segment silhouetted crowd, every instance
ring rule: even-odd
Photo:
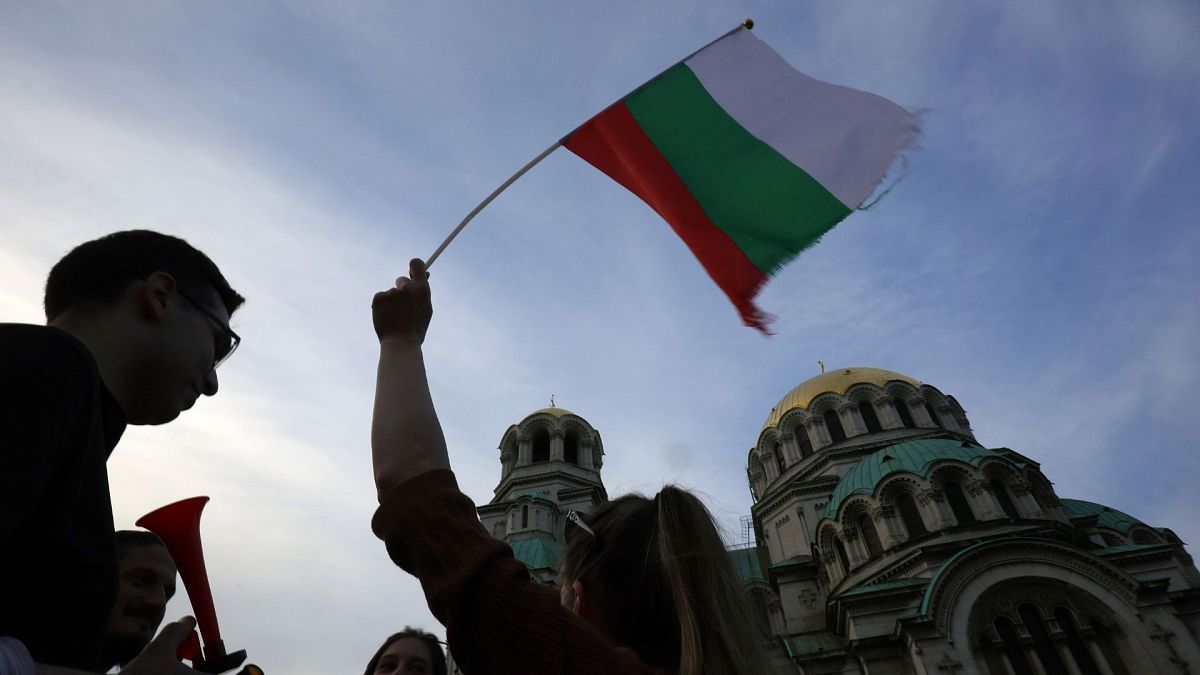
[[[166,424],[218,389],[218,368],[241,343],[229,320],[244,302],[210,258],[181,239],[142,229],[115,233],[77,246],[50,269],[44,299],[46,325],[0,323],[0,675],[103,673],[118,668],[127,675],[196,674],[181,658],[196,622],[189,616],[159,628],[176,587],[177,563],[157,535],[144,531],[114,531],[106,463],[128,425]],[[713,675],[769,672],[754,620],[710,513],[695,495],[670,485],[651,497],[628,495],[600,504],[585,514],[571,512],[559,572],[561,590],[536,582],[506,544],[490,536],[478,522],[474,503],[459,490],[429,389],[422,349],[433,312],[428,274],[422,261],[412,260],[408,275],[374,297],[371,313],[381,349],[372,430],[372,453],[379,506],[370,524],[396,565],[419,579],[432,614],[443,624],[456,667],[464,673],[649,674]],[[446,657],[435,636],[408,628],[387,638],[367,664],[364,674],[447,673]],[[240,672],[262,674],[255,665]]]

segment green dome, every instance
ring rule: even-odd
[[[881,449],[863,459],[842,477],[832,495],[823,517],[833,519],[844,501],[855,494],[873,494],[877,486],[886,478],[898,472],[906,472],[927,478],[931,466],[936,462],[946,460],[963,462],[977,467],[984,459],[1005,457],[996,451],[961,441],[946,439],[922,439],[901,443]]]
[[[1093,516],[1097,516],[1097,526],[1121,532],[1126,534],[1135,525],[1146,525],[1142,521],[1127,514],[1097,503],[1073,499],[1061,499],[1061,505],[1068,518],[1072,520]]]

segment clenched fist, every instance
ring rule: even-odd
[[[409,277],[398,277],[395,287],[375,294],[372,304],[374,328],[381,343],[392,342],[415,346],[422,345],[432,316],[431,295],[425,263],[419,259],[414,259],[410,261]]]

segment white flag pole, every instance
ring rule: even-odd
[[[578,128],[557,141],[529,162],[504,182],[479,204],[463,219],[425,262],[427,270],[440,255],[473,218],[514,182],[565,142]],[[752,29],[754,25],[752,19],[746,19],[736,27],[672,65],[646,82],[650,83],[675,66],[685,61],[709,46],[742,29]],[[617,101],[623,100],[646,85],[643,84]]]
[[[450,243],[476,215],[514,182],[556,149],[561,146],[563,141],[560,139],[538,155],[505,181],[472,210],[467,215],[438,247],[434,252],[425,262],[428,269]]]

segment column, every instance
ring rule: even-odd
[[[800,454],[794,434],[785,434],[780,437],[780,452],[784,452],[786,463],[790,466],[800,460]]]
[[[927,401],[920,399],[907,401],[910,413],[913,417],[914,421],[919,428],[927,428],[939,426],[930,416],[929,412],[926,406]],[[936,404],[929,403],[930,408],[936,408]]]
[[[1007,517],[993,493],[989,482],[982,480],[974,480],[968,482],[963,486],[974,511],[981,520],[1007,519]]]
[[[1009,483],[1010,492],[1018,511],[1023,517],[1030,518],[1044,518],[1046,515],[1038,502],[1032,495],[1032,486],[1028,481],[1020,480]]]
[[[901,534],[897,520],[894,506],[887,504],[876,508],[872,513],[872,517],[877,525],[882,525],[882,528],[877,527],[877,530],[881,530],[881,545],[884,550],[890,550],[900,543],[902,539]]]
[[[816,441],[813,443],[814,449],[826,447],[832,443],[828,430],[825,426],[824,421],[818,417],[814,417],[809,420],[808,425],[811,425],[812,431],[810,438]]]
[[[852,525],[844,529],[836,535],[842,541],[848,557],[851,569],[855,569],[864,563],[869,557],[864,550],[862,539],[858,535],[856,530]]]
[[[890,397],[881,397],[874,401],[876,409],[879,415],[881,426],[885,429],[901,428],[903,423],[898,414],[893,401]]]
[[[821,437],[815,427],[815,421],[812,417],[803,422],[802,426],[797,428],[797,433],[806,433],[810,445],[814,451],[818,448],[822,447]]]
[[[579,448],[579,462],[581,467],[588,468],[593,468],[593,446],[590,441],[585,442],[581,442]]]
[[[866,433],[867,429],[862,419],[861,414],[855,404],[848,404],[838,411],[842,421],[843,427],[848,438]]]
[[[1097,643],[1095,639],[1085,639],[1085,644],[1095,663],[1102,675],[1114,675],[1101,648]]]
[[[780,475],[772,453],[764,455],[760,455],[760,461],[761,469],[766,478],[767,485],[771,483]]]
[[[943,492],[939,489],[929,489],[917,495],[917,503],[925,515],[928,516],[927,521],[930,525],[930,531],[939,531],[955,525],[956,521],[951,510],[945,500]]]
[[[555,430],[550,437],[550,461],[563,461],[564,455],[564,435],[562,430]]]
[[[1060,657],[1068,671],[1069,675],[1083,675],[1081,670],[1070,651],[1064,640],[1055,639],[1054,646],[1058,652]]]
[[[821,552],[821,558],[824,565],[825,573],[828,579],[828,587],[835,586],[845,576],[845,572],[841,569],[835,552],[831,550]]]
[[[518,440],[518,466],[527,465],[531,463],[532,443],[532,439],[527,437],[520,437]]]

